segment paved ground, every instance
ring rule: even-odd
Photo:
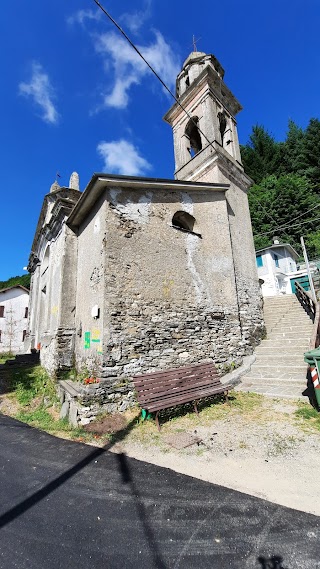
[[[0,569],[7,569],[99,569],[136,568],[175,569],[180,568],[241,569],[249,568],[278,569],[320,569],[320,518],[283,507],[136,460],[79,444],[57,439],[6,417],[0,415]]]

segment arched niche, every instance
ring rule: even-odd
[[[189,120],[185,129],[185,134],[189,140],[189,145],[188,150],[191,156],[192,157],[196,155],[202,148],[202,144],[201,137],[198,125],[199,121],[198,117],[194,116]]]

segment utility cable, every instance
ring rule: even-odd
[[[280,232],[284,232],[287,230],[285,229],[290,229],[294,227],[300,226],[308,223],[312,223],[320,219],[320,217],[318,217],[313,219],[300,222],[296,224],[290,225],[292,226],[286,227],[280,226],[269,231],[253,235],[255,236],[253,237],[258,237],[262,236],[267,235],[274,232],[274,231],[279,230]]]
[[[106,9],[102,5],[98,0],[93,0],[98,7],[113,24],[123,36],[130,45],[147,66],[178,105],[187,116],[197,128],[199,132],[211,147],[214,149],[213,142],[208,139],[197,123],[186,109],[180,102],[178,99],[156,71],[143,55],[126,33]],[[285,224],[267,232],[258,234],[255,236],[261,236],[266,235],[287,226],[289,224]],[[275,221],[270,214],[268,214],[264,207],[260,204],[262,208],[268,216],[274,221]],[[304,213],[293,219],[298,219],[298,218],[306,214]],[[313,207],[310,211],[315,208],[320,206],[320,204]],[[294,227],[294,225],[290,227]]]
[[[198,123],[196,122],[190,114],[180,102],[170,89],[151,65],[146,59],[140,51],[121,27],[101,4],[98,0],[93,0],[95,3],[115,26],[120,32],[128,42],[134,50],[145,63],[158,80],[179,106],[197,128],[198,130],[210,146],[214,149],[213,143],[211,142],[199,127]]]
[[[275,228],[265,233],[258,234],[261,235],[265,235],[269,233],[271,233],[279,229],[285,228],[289,228],[291,227],[291,223],[297,219],[304,216],[315,209],[319,207],[320,207],[320,203],[318,204],[317,204],[305,212],[304,212],[293,218],[288,222]],[[258,202],[259,204],[265,212],[266,214],[267,212],[266,211],[260,202]]]

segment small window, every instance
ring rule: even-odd
[[[179,230],[191,233],[201,238],[202,238],[201,234],[197,233],[194,232],[194,225],[196,220],[195,219],[192,215],[187,212],[183,211],[177,211],[174,215],[172,219],[172,225],[175,229],[179,229]]]
[[[0,318],[3,318],[4,316],[4,305],[0,306]]]
[[[274,254],[274,257],[275,265],[278,269],[279,267],[279,259],[278,255]]]
[[[24,318],[28,318],[28,307],[25,307],[25,311]]]
[[[0,329],[0,344],[2,341],[2,332]]]
[[[174,215],[172,219],[172,225],[175,227],[186,230],[187,231],[193,231],[194,224],[195,222],[195,218],[191,215],[188,213],[184,211],[179,211],[174,214]]]
[[[26,332],[28,331],[24,330],[23,329],[22,342],[24,342],[26,336]]]
[[[263,260],[262,255],[257,255],[256,258],[257,267],[260,268],[258,267],[263,267]]]

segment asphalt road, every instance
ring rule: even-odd
[[[0,414],[0,569],[123,569],[127,568],[148,569],[180,569],[201,567],[201,569],[252,569],[320,569],[320,518],[266,502],[260,499],[176,473],[169,470],[95,448],[55,438]]]

